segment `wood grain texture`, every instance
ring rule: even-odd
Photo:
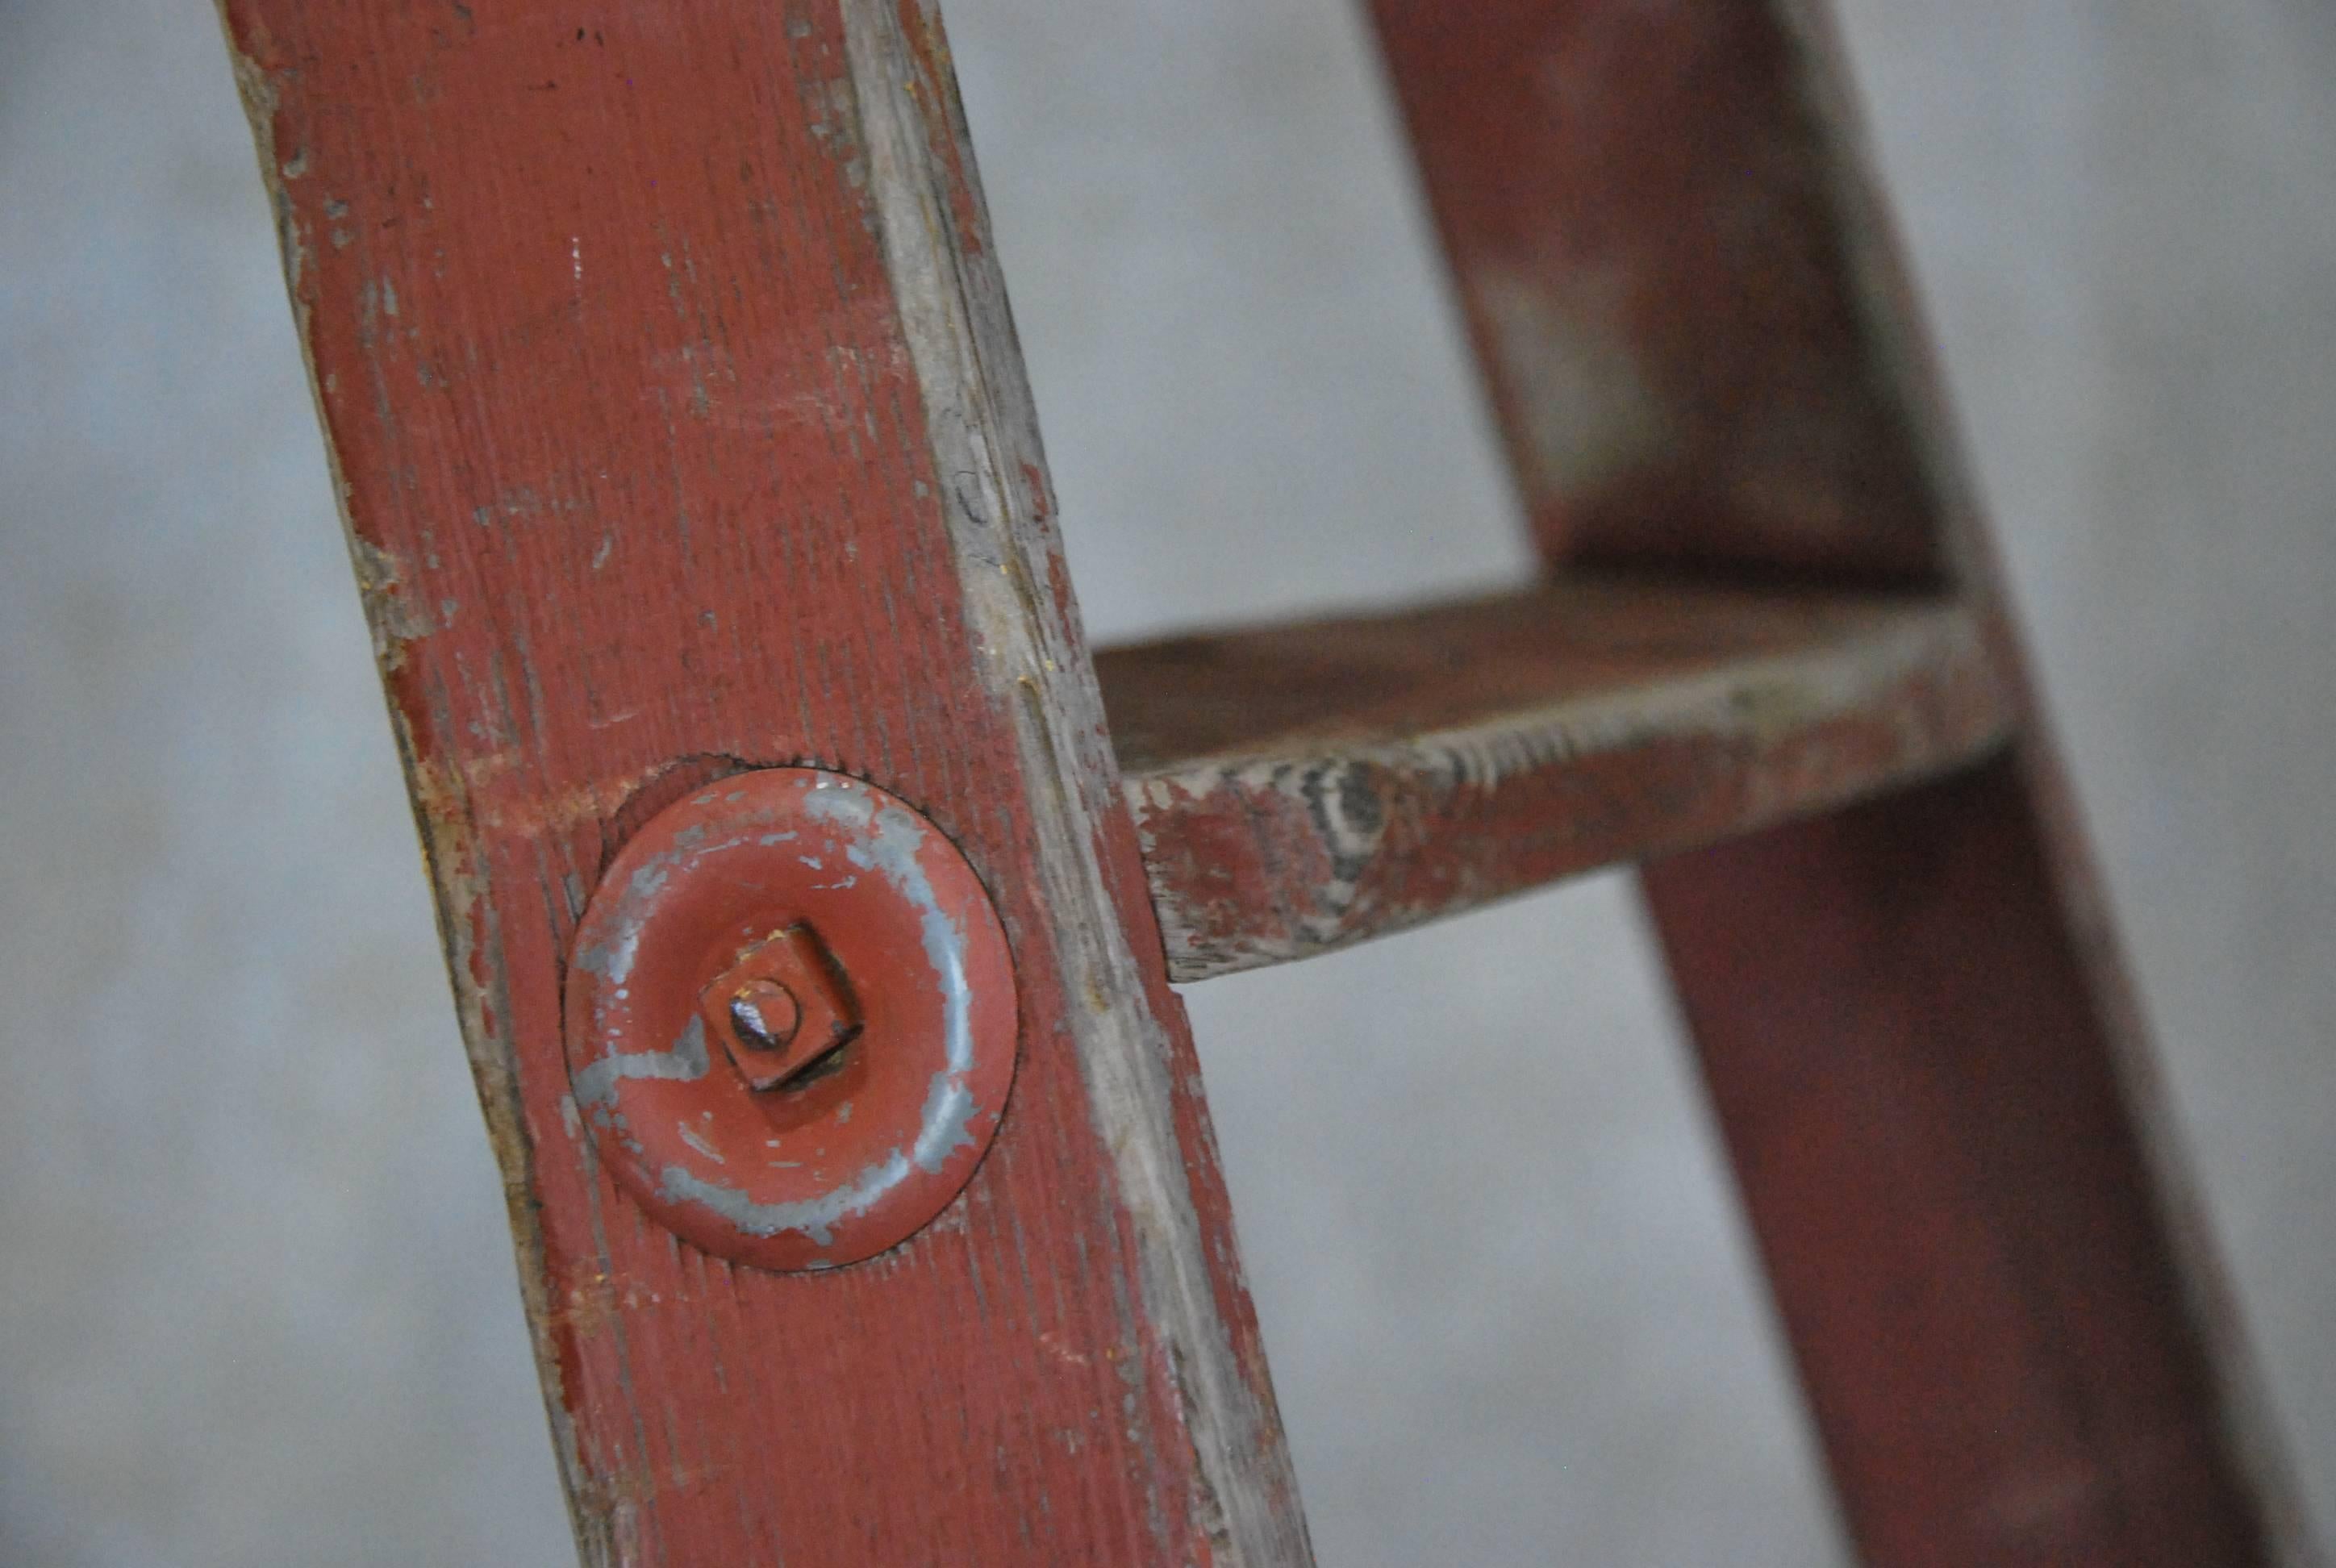
[[[1373,0],[1386,55],[1537,539],[1550,565],[1652,561],[1718,577],[1943,583],[1971,610],[2020,716],[2015,748],[1976,772],[1656,862],[1642,881],[1704,1066],[1852,1536],[1872,1564],[2228,1564],[2316,1562],[2263,1415],[2253,1369],[2187,1185],[2080,830],[2046,736],[1912,295],[1864,161],[1844,62],[1815,0],[1651,7],[1606,0]]]
[[[1726,589],[1611,575],[1572,576],[1543,589],[1424,609],[1193,638],[1102,652],[1096,661],[1174,979],[1191,979],[1299,958],[1403,929],[1598,866],[1708,842],[1964,764],[2008,737],[2012,708],[1971,618],[1937,598]]]
[[[1138,857],[1051,522],[1047,482],[938,18],[918,4],[641,0],[599,6],[227,0],[223,8],[279,220],[285,260],[433,877],[464,1033],[506,1184],[550,1419],[585,1559],[597,1563],[1301,1563],[1308,1555],[1180,1008],[1166,986]],[[867,1263],[818,1276],[764,1273],[708,1260],[657,1226],[595,1165],[560,1051],[561,966],[581,906],[618,845],[656,809],[724,772],[794,762],[857,773],[918,804],[967,852],[1002,912],[1023,998],[1021,1063],[998,1139],[965,1193],[927,1231]]]

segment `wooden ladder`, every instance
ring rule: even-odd
[[[2175,1168],[2144,1043],[1849,114],[1832,38],[1803,0],[1377,0],[1372,12],[1547,577],[1498,598],[1089,653],[1073,605],[1048,479],[939,20],[931,0],[224,0],[513,1229],[555,1443],[585,1559],[602,1563],[1301,1563],[1309,1553],[1175,981],[1302,958],[1618,861],[1640,872],[1852,1538],[1869,1563],[2214,1564],[2304,1560],[2207,1247]],[[971,1007],[1002,1016],[1010,1103],[974,1098],[968,1147],[898,1242],[866,1257],[735,1249],[637,1171],[607,1107],[688,1080],[764,1106],[701,1052],[598,1060],[576,997],[609,961],[576,945],[618,857],[748,775],[778,771],[883,805],[970,868],[1011,958],[971,960]]]

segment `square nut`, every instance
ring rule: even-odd
[[[725,1046],[741,1076],[757,1091],[778,1087],[854,1037],[861,1027],[857,1010],[830,954],[808,923],[797,923],[779,930],[748,949],[700,994],[700,1012],[706,1028]]]

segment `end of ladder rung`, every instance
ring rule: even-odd
[[[1387,614],[1312,620],[1104,650],[1098,673],[1173,979],[1190,980],[1303,958],[1430,920],[1599,867],[1696,846],[1913,782],[1979,759],[2008,740],[2017,708],[1976,616],[1945,597],[1737,589],[1583,574],[1524,591]]]

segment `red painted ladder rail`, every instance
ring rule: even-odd
[[[1087,654],[939,21],[930,0],[223,1],[440,911],[462,1027],[509,1195],[524,1299],[582,1555],[593,1563],[1300,1563],[1309,1551],[1182,1013],[1167,981],[1305,955],[1606,862],[1637,860],[1853,1541],[1870,1563],[2226,1564],[2304,1557],[2205,1240],[2185,1200],[2130,1006],[1819,23],[1801,0],[1653,7],[1611,0],[1377,0],[1373,15],[1549,581],[1504,599]],[[820,1162],[893,1115],[920,1138],[863,1192]],[[922,1104],[889,1073],[944,1050]]]

